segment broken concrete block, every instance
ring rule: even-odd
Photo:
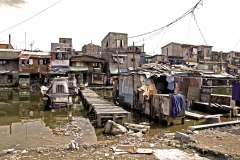
[[[129,123],[124,123],[124,126],[128,129],[133,130],[135,132],[141,132],[145,134],[149,132],[150,128],[150,126],[146,125],[137,124]]]
[[[176,132],[174,136],[175,138],[180,140],[181,142],[185,143],[192,142],[196,142],[196,140],[191,136],[181,132]]]
[[[123,126],[114,122],[115,121],[107,120],[109,121],[105,124],[104,128],[104,130],[105,128],[104,133],[116,135],[121,134],[123,134],[127,132],[127,129]]]

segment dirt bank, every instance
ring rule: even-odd
[[[175,148],[183,151],[191,157],[190,159],[240,159],[240,151],[238,150],[240,147],[240,142],[239,138],[240,130],[240,126],[233,126],[229,127],[224,127],[212,129],[203,130],[194,132],[195,133],[186,132],[185,135],[191,137],[191,139],[180,138],[176,138],[175,133],[161,132],[153,137],[144,136],[140,136],[124,135],[114,137],[110,136],[104,137],[108,140],[91,145],[85,144],[78,144],[77,148],[71,148],[67,145],[64,147],[59,148],[58,146],[53,147],[49,147],[27,148],[23,150],[10,150],[6,151],[0,155],[0,159],[41,159],[157,159],[154,154],[147,154],[131,153],[117,154],[113,152],[112,148],[119,146],[124,146],[128,145],[133,146],[137,148],[145,148],[153,150],[162,149],[171,149]]]

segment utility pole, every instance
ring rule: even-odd
[[[132,79],[133,79],[133,108],[135,108],[135,102],[136,98],[135,100],[136,91],[134,90],[135,86],[134,85],[135,85],[134,80],[135,82],[134,75],[135,77],[134,73]],[[133,72],[135,69],[135,52],[134,41],[133,44]]]
[[[25,51],[26,49],[26,31],[25,33]]]
[[[134,41],[133,44],[133,70],[135,70],[135,50]]]
[[[117,62],[118,74],[120,73],[119,68],[119,62],[118,49],[118,37],[116,40],[116,48],[117,58]]]
[[[34,41],[33,40],[30,44],[31,52],[34,44]]]
[[[119,61],[118,50],[116,51],[117,55],[117,62],[118,74],[120,73],[119,68]],[[118,48],[117,47],[117,49],[118,49]]]

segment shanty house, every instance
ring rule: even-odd
[[[17,85],[18,79],[18,72],[19,68],[18,61],[18,57],[21,51],[20,50],[10,49],[0,49],[0,85],[2,87],[13,86]]]
[[[152,64],[146,64],[141,67],[137,68],[134,72],[130,72],[125,74],[121,74],[117,82],[113,83],[119,86],[117,87],[114,86],[114,91],[118,92],[118,94],[113,92],[113,96],[119,96],[119,100],[119,104],[123,106],[128,106],[131,108],[139,110],[143,113],[153,118],[157,117],[161,119],[163,115],[162,109],[166,107],[167,111],[163,113],[171,118],[171,112],[173,111],[172,106],[172,97],[173,93],[179,93],[177,85],[179,81],[179,76],[189,76],[188,71],[182,70],[172,69],[169,65],[163,64],[156,64],[150,63]],[[173,118],[184,118],[185,102],[185,96],[178,94],[177,96],[181,97],[181,113],[180,111],[177,117],[176,114]],[[116,97],[112,97],[116,101],[118,98]],[[163,106],[162,102],[160,105],[160,101],[165,103]]]
[[[103,70],[105,60],[101,58],[93,57],[95,56],[85,55],[77,55],[71,57],[70,62],[71,66],[70,67],[70,71],[68,72],[75,74],[76,77],[78,82],[77,81],[78,85],[87,83],[90,85],[102,85],[104,84],[104,80],[105,74],[102,72]]]
[[[42,83],[48,71],[50,63],[50,57],[51,57],[49,52],[35,51],[21,51],[21,52],[19,56],[19,71],[20,85],[21,85],[23,79],[23,83],[29,83],[28,85],[34,86],[38,85]]]

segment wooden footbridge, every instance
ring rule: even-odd
[[[116,119],[121,119],[126,118],[128,122],[129,121],[131,116],[131,113],[125,110],[121,107],[117,106],[113,103],[104,99],[98,95],[93,91],[91,89],[85,88],[87,89],[80,90],[79,93],[83,105],[88,112],[89,113],[94,113],[94,115],[97,120],[97,125],[98,127],[102,126],[102,119],[110,119],[114,121],[118,120]]]

